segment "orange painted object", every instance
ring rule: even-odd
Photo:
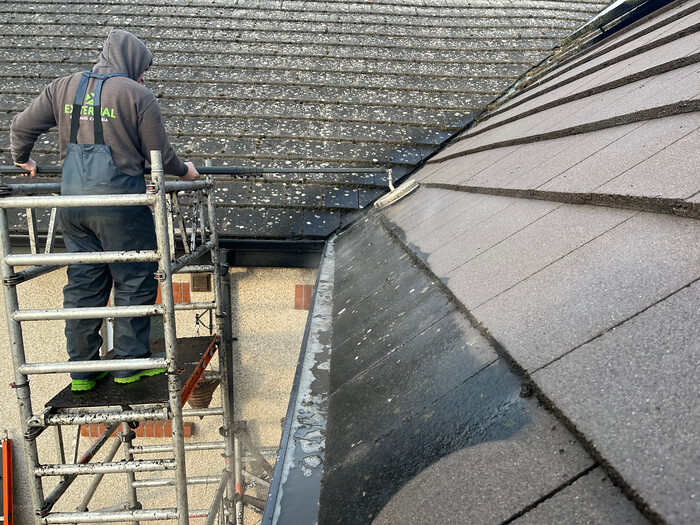
[[[9,438],[2,441],[2,494],[3,512],[4,524],[13,525],[13,490],[12,467],[12,442]]]
[[[217,334],[213,334],[212,339],[207,349],[204,353],[195,369],[181,389],[181,404],[184,406],[189,397],[210,361],[216,351],[216,346]]]

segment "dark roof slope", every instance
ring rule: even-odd
[[[318,524],[510,523],[515,520],[524,523],[647,523],[567,429],[522,388],[522,380],[496,352],[488,339],[471,323],[467,313],[444,286],[371,214],[336,239],[329,411]]]
[[[563,48],[525,77],[470,128],[415,173],[420,189],[338,236],[348,260],[335,271],[342,290],[336,293],[326,480],[322,513],[347,512],[342,486],[352,489],[353,504],[372,510],[383,506],[378,523],[409,523],[430,508],[446,522],[624,522],[626,518],[596,516],[593,501],[620,503],[599,495],[596,479],[604,471],[647,518],[657,523],[694,523],[699,521],[700,409],[697,404],[700,367],[700,102],[700,1],[673,2],[619,31],[612,24]],[[512,435],[491,439],[488,425],[473,427],[480,411],[471,405],[494,400],[494,410],[483,415],[501,433],[499,409],[527,412],[527,402],[511,397],[513,385],[491,392],[488,384],[509,384],[505,370],[482,385],[471,367],[484,337],[511,367],[527,392],[531,388],[596,460],[576,466],[575,482],[555,466],[532,470],[531,462],[547,456],[547,428],[532,411],[525,421],[512,416]],[[446,329],[441,323],[460,312],[479,332],[452,321]],[[548,485],[552,471],[569,480],[561,486]],[[474,468],[487,470],[486,477],[473,473]]]
[[[71,1],[59,3],[43,1],[4,2],[0,6],[0,163],[8,164],[8,122],[54,77],[91,66],[109,29],[125,27],[144,39],[156,54],[148,83],[160,99],[168,130],[178,151],[198,163],[210,158],[218,165],[293,167],[301,166],[390,167],[400,177],[432,153],[492,99],[530,67],[541,60],[555,44],[609,3],[603,0],[576,1],[530,0],[521,2],[476,0],[449,2],[369,2],[244,0],[230,3],[196,0],[99,2]],[[222,231],[229,236],[282,237],[324,237],[340,225],[344,214],[362,207],[386,190],[386,177],[372,174],[337,175],[317,174],[271,174],[258,177],[255,183],[230,182],[222,191]],[[36,155],[41,164],[56,162],[56,134],[50,132],[37,146]]]

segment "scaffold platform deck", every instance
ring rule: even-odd
[[[144,377],[132,384],[117,384],[109,376],[98,382],[93,390],[81,392],[72,392],[69,384],[49,401],[44,405],[48,408],[60,409],[69,408],[82,408],[102,406],[132,406],[146,404],[162,404],[168,402],[167,374],[161,374],[153,377]],[[197,371],[198,364],[212,341],[211,335],[202,337],[178,338],[177,343],[180,360],[178,373],[180,377],[180,382],[184,387]],[[151,351],[154,356],[164,352],[165,345],[164,340],[151,341]],[[110,353],[104,359],[111,359],[114,355]]]

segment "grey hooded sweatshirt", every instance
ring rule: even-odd
[[[97,62],[92,71],[99,74],[124,73],[128,77],[112,77],[104,83],[101,100],[104,141],[111,148],[113,160],[117,168],[127,175],[142,176],[145,161],[150,158],[150,150],[161,150],[165,173],[183,177],[187,172],[187,167],[178,157],[170,144],[164,128],[161,111],[153,92],[136,81],[149,67],[153,56],[144,43],[130,33],[122,30],[112,30],[108,36]],[[25,110],[13,119],[11,127],[11,150],[14,161],[20,163],[26,162],[38,137],[54,126],[58,126],[61,158],[63,163],[70,134],[72,107],[82,72],[54,80]],[[92,96],[97,79],[91,79],[82,109],[78,140],[80,144],[94,144]]]

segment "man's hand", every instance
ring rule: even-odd
[[[181,177],[181,180],[186,181],[192,181],[198,179],[200,175],[192,162],[184,162],[188,169],[187,173]]]
[[[37,168],[36,164],[34,160],[30,158],[27,162],[23,163],[19,163],[15,162],[14,165],[26,170],[30,172],[28,174],[24,173],[20,174],[20,176],[29,176],[32,178],[36,177],[37,172]]]

